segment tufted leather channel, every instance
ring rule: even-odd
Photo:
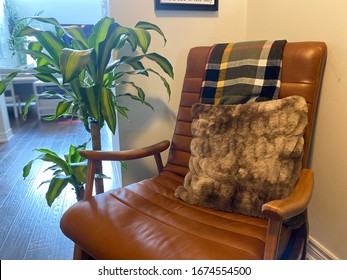
[[[199,100],[200,89],[208,53],[210,47],[195,47],[189,53],[178,116],[167,163],[160,174],[152,178],[128,186],[91,197],[77,203],[67,210],[61,221],[61,230],[93,259],[263,259],[268,227],[268,220],[229,213],[189,205],[174,197],[174,191],[183,181],[185,175],[188,171],[188,163],[190,155],[191,126],[191,116],[190,107]],[[305,97],[309,106],[309,123],[305,136],[306,143],[304,163],[306,167],[310,146],[310,142],[326,56],[326,44],[319,42],[301,42],[299,43],[287,43],[284,54],[280,97],[299,95]],[[301,258],[307,238],[307,224],[296,230],[290,230],[282,225],[277,258]]]

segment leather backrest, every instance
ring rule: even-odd
[[[321,42],[288,42],[284,49],[280,91],[279,98],[295,95],[299,95],[305,98],[307,102],[309,111],[308,116],[309,122],[306,129],[305,136],[305,144],[304,151],[303,166],[307,167],[313,128],[315,116],[322,80],[327,53],[327,48],[325,43]],[[201,87],[205,72],[205,68],[209,51],[211,47],[195,47],[190,50],[187,60],[187,66],[182,91],[180,104],[177,117],[177,121],[172,141],[167,164],[164,169],[171,171],[184,177],[188,171],[188,166],[190,155],[190,143],[192,138],[191,129],[191,106],[199,101]]]

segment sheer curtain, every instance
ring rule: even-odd
[[[0,59],[6,59],[8,56],[8,50],[6,42],[7,42],[7,36],[5,19],[4,6],[4,0],[0,0]]]

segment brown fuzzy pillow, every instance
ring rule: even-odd
[[[297,96],[292,96],[286,98],[264,102],[235,105],[219,105],[195,104],[192,109],[193,114],[191,152],[191,156],[189,164],[190,172],[186,175],[183,186],[179,186],[176,191],[176,196],[188,203],[224,211],[261,217],[261,208],[263,204],[271,200],[287,197],[292,191],[300,175],[304,141],[303,135],[307,122],[307,105],[304,98]]]

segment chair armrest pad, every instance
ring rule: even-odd
[[[158,154],[166,150],[170,145],[170,141],[164,140],[153,145],[137,149],[128,150],[120,151],[98,151],[86,150],[80,151],[81,155],[87,159],[92,160],[96,160],[117,161],[130,160],[137,159],[154,155]]]
[[[279,220],[277,221],[288,219],[297,215],[303,212],[307,207],[311,198],[313,190],[314,182],[314,174],[312,170],[308,169],[303,169],[300,177],[293,191],[287,198],[280,200],[276,200],[268,202],[262,206],[262,214],[266,217],[270,219]]]

